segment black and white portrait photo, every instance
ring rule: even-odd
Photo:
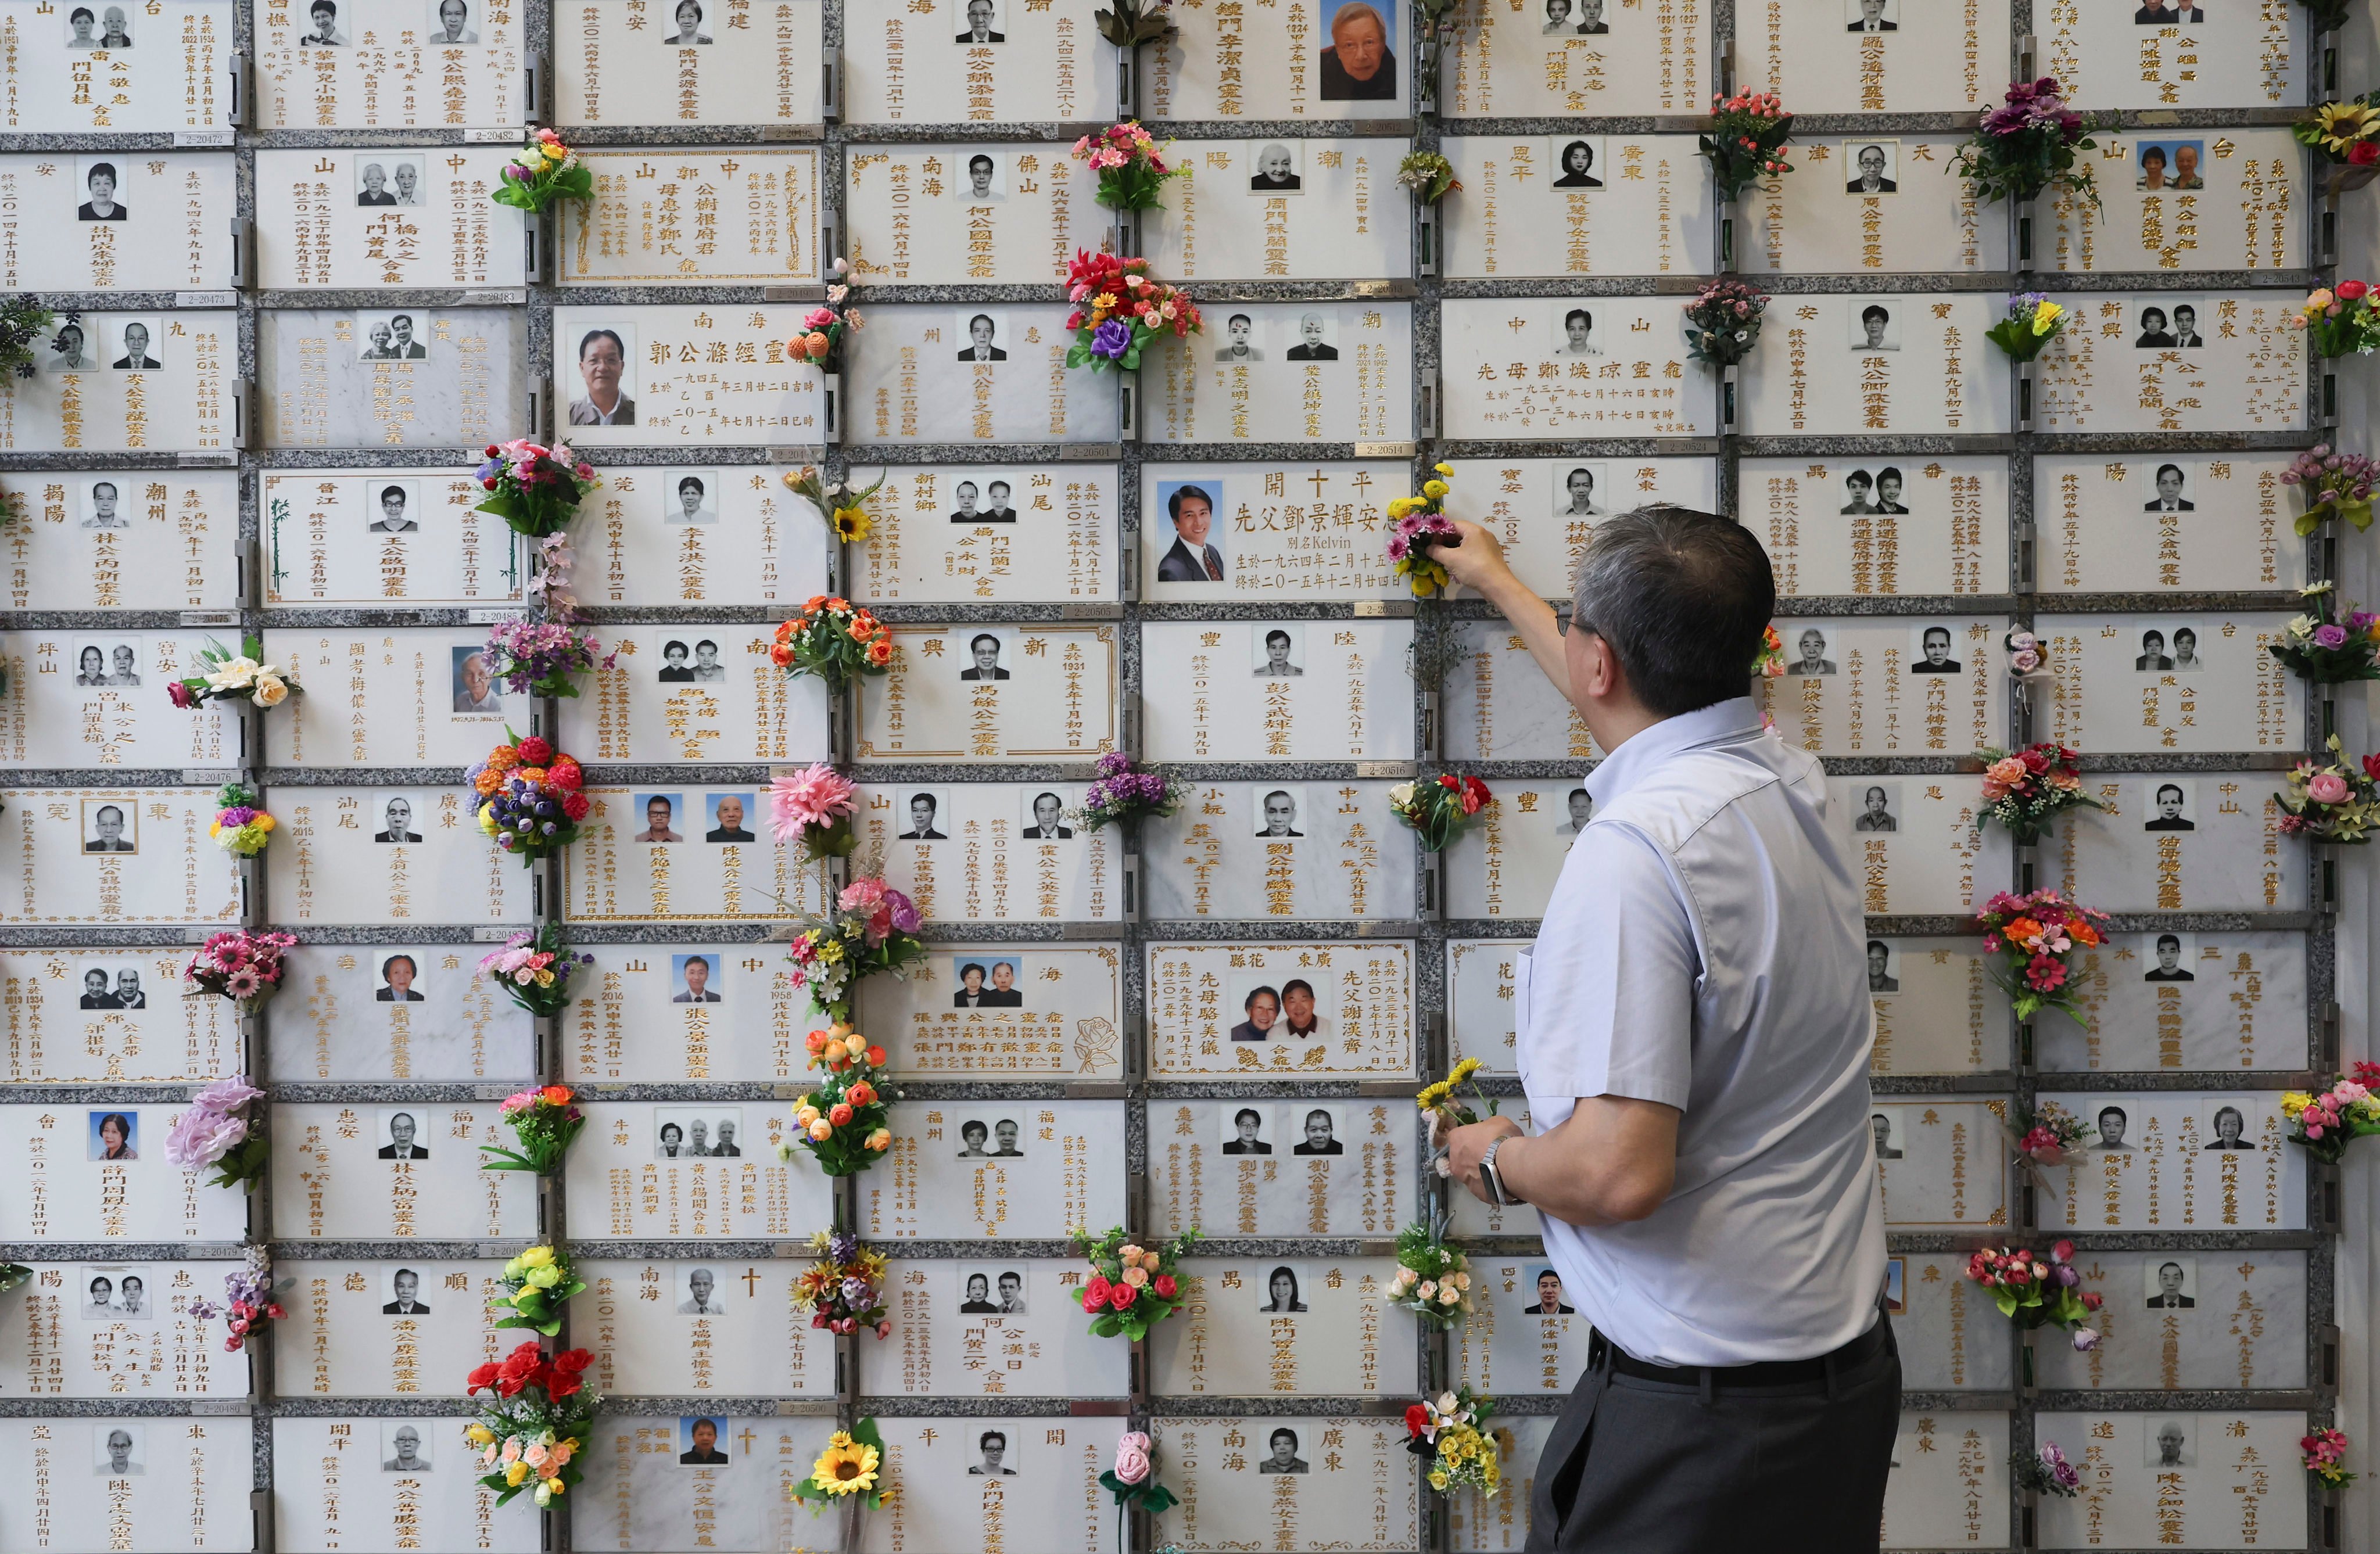
[[[2210,1136],[2201,1147],[2204,1150],[2233,1153],[2257,1150],[2259,1145],[2247,1135],[2250,1130],[2249,1119],[2244,1103],[2226,1102],[2215,1105],[2205,1115],[2204,1125]]]
[[[79,1008],[85,1011],[106,1012],[146,1008],[149,1002],[137,967],[127,965],[92,965],[81,970]]]
[[[1297,826],[1299,816],[1305,809],[1303,786],[1278,786],[1257,789],[1257,836],[1270,838],[1298,838],[1305,834]]]
[[[415,829],[415,804],[409,796],[393,794],[382,802],[380,826],[373,832],[372,840],[377,844],[419,844],[422,839],[420,832]]]
[[[123,530],[130,526],[121,509],[121,496],[117,482],[101,479],[81,489],[82,511],[79,528],[94,530]]]
[[[722,647],[716,638],[697,637],[691,640],[671,637],[662,640],[662,667],[656,677],[660,683],[719,684],[727,681],[729,672],[722,661]]]
[[[1952,654],[1952,633],[1948,626],[1929,625],[1915,629],[1914,651],[1909,672],[1917,674],[1950,674],[1960,673],[1962,665]]]
[[[1335,311],[1309,310],[1301,314],[1297,323],[1297,341],[1284,352],[1284,358],[1291,361],[1308,362],[1338,361],[1341,358],[1337,342],[1339,321]]]
[[[995,363],[1008,360],[1008,352],[998,342],[1005,337],[1004,318],[993,312],[978,310],[962,313],[958,320],[960,345],[955,358],[961,362]]]
[[[569,401],[568,420],[571,426],[633,426],[638,424],[636,411],[635,325],[618,322],[587,330],[577,342],[576,367],[580,380],[579,390]]]
[[[730,1463],[730,1457],[720,1446],[721,1427],[718,1419],[707,1416],[680,1416],[678,1443],[681,1449],[676,1459],[681,1465],[708,1466],[724,1466]]]
[[[1859,795],[1859,807],[1852,821],[1853,832],[1863,833],[1897,833],[1900,826],[1898,813],[1901,786],[1897,783],[1860,783],[1854,781],[1852,787]]]
[[[71,318],[59,324],[48,343],[49,356],[42,361],[42,370],[49,372],[71,372],[95,370],[101,365],[96,354],[88,347],[84,327]]]
[[[2117,1151],[2128,1148],[2125,1139],[2130,1121],[2127,1113],[2121,1107],[2107,1105],[2100,1108],[2095,1117],[2095,1136],[2090,1139],[2086,1147],[2094,1150]]]
[[[381,1420],[382,1472],[424,1475],[433,1470],[425,1436],[425,1427],[431,1422],[405,1419]]]
[[[2148,832],[2189,832],[2197,830],[2195,821],[2190,818],[2192,784],[2186,780],[2160,780],[2152,791],[2150,812],[2144,819],[2143,829]]]
[[[1005,42],[1002,10],[996,0],[956,0],[956,8],[963,19],[963,24],[953,40],[960,43],[997,43]]]
[[[1890,32],[1898,30],[1899,0],[1846,0],[1847,30],[1853,32]]]
[[[2172,309],[2172,326],[2175,346],[2185,349],[2203,348],[2205,342],[2198,328],[2198,310],[2195,305],[2188,302],[2176,302]]]
[[[2168,932],[2156,935],[2153,946],[2152,959],[2142,978],[2146,982],[2180,983],[2195,981],[2194,975],[2188,967],[2188,948],[2182,935]]]
[[[722,1002],[722,995],[711,986],[718,969],[718,956],[689,953],[672,954],[672,991],[669,1002],[678,1004],[714,1004]]]
[[[1007,1434],[1002,1429],[985,1429],[977,1436],[977,1459],[966,1470],[970,1475],[1000,1477],[1015,1475],[1016,1469],[1005,1465],[1009,1446]]]
[[[938,823],[944,809],[944,798],[933,791],[921,789],[910,792],[904,802],[902,812],[906,815],[907,828],[898,833],[898,839],[908,841],[941,841],[948,838]]]
[[[1292,1155],[1310,1157],[1333,1157],[1345,1155],[1345,1142],[1340,1135],[1343,1128],[1343,1108],[1317,1106],[1301,1109],[1292,1108],[1298,1114],[1298,1140],[1292,1147]]]
[[[1595,322],[1592,311],[1585,307],[1573,307],[1564,310],[1560,322],[1560,334],[1553,346],[1555,354],[1575,358],[1595,357],[1604,354],[1594,337]]]
[[[366,312],[358,314],[357,332],[359,360],[428,360],[431,348],[420,334],[415,314],[407,310]]]
[[[1871,1114],[1870,1123],[1876,1158],[1880,1160],[1891,1160],[1903,1159],[1903,1151],[1893,1144],[1893,1120],[1889,1115],[1879,1111]]]
[[[418,532],[419,527],[412,481],[376,481],[371,483],[374,499],[373,512],[367,531],[377,535]]]
[[[1835,675],[1839,671],[1838,663],[1828,656],[1828,644],[1825,630],[1815,626],[1804,626],[1794,637],[1796,657],[1787,661],[1786,671],[1788,675],[1804,677]]]
[[[1296,677],[1304,675],[1304,628],[1300,623],[1256,623],[1250,626],[1250,639],[1254,661],[1252,670],[1256,677],[1269,679]]]
[[[2182,1417],[2166,1416],[2145,1422],[2145,1463],[2152,1468],[2192,1468],[2197,1465],[2191,1421]]]
[[[1258,1468],[1260,1475],[1305,1475],[1310,1471],[1310,1464],[1299,1456],[1300,1439],[1297,1430],[1287,1427],[1277,1427],[1268,1435],[1268,1451]]]
[[[431,20],[429,45],[434,48],[443,48],[477,45],[480,42],[473,9],[474,0],[428,0]]]
[[[954,191],[961,202],[972,205],[1002,201],[1006,197],[1001,160],[993,153],[983,150],[967,153],[963,176],[955,183]]]
[[[146,1468],[145,1425],[124,1421],[106,1421],[93,1427],[94,1475],[105,1478],[118,1478],[142,1475]]]
[[[697,1264],[691,1266],[680,1265],[676,1274],[675,1308],[678,1315],[703,1316],[725,1315],[724,1300],[716,1270],[706,1265]]]
[[[1251,144],[1248,154],[1252,172],[1248,186],[1251,193],[1272,195],[1296,194],[1303,191],[1302,160],[1305,142],[1274,140]]]
[[[83,853],[138,854],[139,847],[137,806],[85,798],[80,801]]]
[[[709,844],[748,844],[757,841],[756,833],[747,824],[753,802],[751,795],[741,793],[710,793],[704,795],[707,824],[702,839]]]
[[[1845,478],[1844,489],[1846,500],[1840,511],[1843,516],[1907,515],[1908,509],[1900,502],[1906,482],[1902,471],[1896,466],[1886,466],[1873,472],[1864,467],[1852,469]]]
[[[74,684],[80,688],[132,688],[140,686],[139,642],[114,637],[106,640],[82,640],[74,645]]]
[[[107,160],[91,160],[82,164],[80,180],[86,198],[78,207],[78,219],[86,222],[121,222],[128,219],[127,206],[116,198],[121,182],[117,163]]]
[[[718,478],[712,471],[678,473],[674,479],[664,477],[662,519],[662,523],[690,526],[709,526],[716,523],[720,516],[717,492]]]
[[[1025,1270],[1016,1267],[971,1267],[962,1269],[960,1312],[964,1315],[990,1315],[1020,1316],[1026,1312]]]
[[[385,954],[381,959],[378,985],[374,993],[375,1002],[392,1003],[425,1002],[425,995],[418,989],[419,963],[412,953],[397,952]]]
[[[1893,308],[1900,305],[1899,298],[1893,298],[1889,303],[1879,301],[1858,305],[1852,319],[1852,348],[1856,352],[1866,353],[1897,351],[1901,347],[1894,321]]]
[[[1889,194],[1898,192],[1897,177],[1900,144],[1897,140],[1847,140],[1840,144],[1847,175],[1845,193],[1856,196]]]
[[[969,637],[967,657],[958,677],[965,682],[1006,682],[1012,677],[1009,670],[1001,665],[1008,646],[1003,634],[982,630]]]
[[[1245,312],[1234,312],[1227,315],[1221,334],[1222,341],[1214,353],[1214,359],[1218,364],[1254,363],[1265,360],[1265,353],[1257,342],[1256,325],[1251,316]]]
[[[1227,1156],[1272,1156],[1274,1145],[1263,1136],[1268,1124],[1265,1111],[1256,1106],[1220,1107],[1218,1114],[1222,1132],[1220,1152]]]
[[[1591,795],[1585,786],[1576,786],[1568,790],[1560,819],[1555,828],[1555,834],[1574,839],[1585,831],[1591,820],[1593,808]]]
[[[2149,305],[2142,308],[2138,315],[2139,332],[2134,341],[2135,348],[2171,348],[2177,346],[2178,341],[2170,323],[2170,316],[2164,306]]]
[[[1603,481],[1605,467],[1598,465],[1574,465],[1566,467],[1556,465],[1555,472],[1554,511],[1557,516],[1566,518],[1585,518],[1607,516],[1607,510],[1597,503],[1597,493]]]
[[[683,808],[683,795],[677,792],[636,794],[632,795],[632,815],[642,815],[646,823],[644,829],[630,835],[631,842],[650,844],[674,844],[684,842],[684,833],[676,828],[676,820]]]
[[[1535,1302],[1524,1307],[1524,1314],[1543,1317],[1557,1317],[1575,1314],[1575,1308],[1563,1303],[1562,1282],[1558,1271],[1548,1267],[1537,1269],[1529,1287],[1535,1293]]]
[[[670,12],[675,30],[662,38],[665,46],[684,47],[708,45],[713,42],[713,36],[705,30],[706,9],[699,0],[678,0]]]
[[[1215,514],[1222,500],[1223,486],[1220,481],[1204,480],[1196,482],[1158,481],[1157,499],[1165,511],[1173,531],[1172,542],[1159,561],[1156,579],[1160,583],[1226,582],[1230,576],[1228,559],[1217,541],[1214,525]]]
[[[2165,635],[2161,630],[2151,629],[2143,632],[2141,641],[2141,651],[2135,661],[2135,670],[2141,672],[2156,672],[2168,671],[2176,667],[2172,659],[2167,652]]]
[[[1600,138],[1579,138],[1560,141],[1555,163],[1555,175],[1549,187],[1558,189],[1594,189],[1605,187],[1598,169],[1602,163]]]
[[[116,338],[117,353],[110,362],[113,369],[118,370],[157,370],[163,368],[157,354],[159,337],[163,332],[152,322],[135,319],[122,322]]]
[[[71,6],[67,15],[67,47],[76,51],[103,50],[120,51],[131,48],[133,43],[128,19],[131,8],[126,5],[111,3],[96,8],[79,5]]]
[[[2143,504],[2143,511],[2149,513],[2179,513],[2194,511],[2194,504],[2189,497],[2190,483],[2188,471],[2179,463],[2167,462],[2156,464],[2150,480],[2155,493]]]
[[[1023,1159],[1021,1124],[1014,1117],[986,1115],[964,1118],[959,1124],[959,1146],[956,1158],[963,1159]]]
[[[1025,997],[1017,985],[1020,978],[1020,963],[1015,956],[980,953],[953,956],[953,972],[956,989],[953,996],[953,1008],[1022,1008]]]
[[[1014,480],[1004,476],[980,474],[958,480],[953,488],[953,507],[948,518],[954,524],[975,525],[996,524],[1013,525],[1018,520],[1014,503]]]
[[[1396,20],[1402,8],[1390,3],[1377,6],[1363,0],[1345,0],[1332,11],[1330,26],[1330,42],[1322,50],[1318,97],[1324,102],[1391,101],[1398,95],[1398,67],[1394,50]]]
[[[743,1112],[740,1107],[699,1106],[663,1106],[654,1108],[655,1159],[731,1159],[742,1157]]]
[[[1034,792],[1026,799],[1026,821],[1020,833],[1022,839],[1040,841],[1069,840],[1075,835],[1073,828],[1063,823],[1065,805],[1062,794],[1047,789]]]
[[[1864,952],[1868,987],[1871,993],[1893,993],[1900,990],[1900,979],[1894,973],[1894,951],[1886,941],[1872,939],[1866,941]]]
[[[1305,1313],[1309,1309],[1302,1298],[1300,1279],[1295,1269],[1288,1264],[1274,1266],[1268,1274],[1259,1297],[1259,1311],[1280,1315]]]
[[[341,19],[340,7],[336,0],[312,0],[307,7],[309,30],[298,38],[298,47],[342,47],[351,42]]]
[[[381,1306],[382,1314],[393,1316],[428,1315],[432,1308],[422,1297],[422,1278],[419,1269],[400,1265],[388,1272],[382,1293],[388,1297]]]
[[[416,154],[375,151],[356,155],[352,160],[356,204],[360,207],[419,207],[422,202],[423,158]]]
[[[392,1160],[426,1160],[430,1158],[429,1136],[429,1112],[412,1108],[382,1108],[377,1113],[377,1132],[380,1143],[376,1152],[377,1159]]]
[[[2197,1285],[2195,1262],[2193,1258],[2167,1258],[2143,1264],[2144,1308],[2151,1310],[2186,1310],[2195,1308]]]

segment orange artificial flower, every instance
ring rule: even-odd
[[[2101,935],[2086,921],[2077,919],[2068,925],[2069,935],[2077,943],[2087,946],[2096,945],[2101,942]]]
[[[509,771],[522,763],[514,746],[507,744],[495,747],[488,757],[487,766],[500,771]]]
[[[505,779],[504,773],[491,766],[481,771],[473,780],[473,785],[478,795],[483,797],[493,795],[504,784]]]
[[[554,1085],[544,1087],[541,1092],[542,1098],[549,1105],[565,1106],[570,1103],[574,1093],[566,1087]]]
[[[870,663],[878,665],[887,664],[892,655],[892,648],[888,637],[880,637],[867,646],[866,656]]]
[[[2031,917],[2020,917],[2012,920],[2001,929],[2003,937],[2028,948],[2034,947],[2042,935],[2042,926]]]

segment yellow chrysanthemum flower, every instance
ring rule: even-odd
[[[1442,462],[1437,464],[1432,467],[1435,473],[1443,476],[1450,476],[1454,472],[1451,464]]]
[[[2310,1103],[2312,1098],[2306,1092],[2285,1092],[2280,1100],[2280,1106],[2285,1117],[2294,1121],[2301,1114]]]
[[[1424,496],[1434,501],[1444,497],[1451,489],[1444,480],[1434,479],[1426,482],[1422,489]]]
[[[877,1481],[880,1461],[876,1447],[853,1440],[848,1435],[838,1432],[814,1463],[812,1480],[820,1489],[831,1495],[846,1496],[873,1489]]]

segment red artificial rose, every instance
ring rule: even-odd
[[[2037,774],[2046,771],[2050,763],[2049,756],[2041,748],[2035,746],[2020,752],[2020,758],[2029,771]]]
[[[2099,1310],[2103,1304],[2104,1297],[2096,1292],[2083,1292],[2081,1296],[2082,1301],[2087,1309]]]
[[[564,793],[561,802],[563,810],[566,818],[574,822],[583,819],[591,808],[591,802],[583,792],[573,790]]]
[[[517,752],[525,764],[534,766],[545,766],[552,759],[555,752],[552,744],[541,736],[532,735],[518,742]]]
[[[1451,790],[1460,790],[1461,785],[1460,782],[1452,773],[1443,774],[1438,779],[1438,785]]]
[[[559,1372],[575,1375],[584,1371],[591,1363],[591,1353],[584,1349],[574,1349],[556,1355],[552,1362],[552,1367]]]
[[[2368,755],[2362,759],[2362,766],[2366,775],[2380,781],[2380,755]]]
[[[1153,1281],[1151,1286],[1156,1295],[1162,1299],[1172,1300],[1176,1294],[1178,1287],[1174,1275],[1160,1273]]]
[[[544,1381],[544,1388],[549,1398],[558,1400],[576,1394],[583,1389],[583,1381],[578,1375],[549,1372]]]
[[[1082,1304],[1086,1311],[1096,1313],[1101,1310],[1108,1303],[1111,1288],[1103,1276],[1095,1274],[1083,1294]]]
[[[853,1115],[853,1109],[849,1104],[838,1102],[829,1110],[828,1116],[830,1122],[832,1125],[840,1127],[849,1123]]]
[[[2334,289],[2338,299],[2342,301],[2354,301],[2364,297],[2372,289],[2369,284],[2359,280],[2346,280],[2338,283]]]
[[[1408,1404],[1404,1414],[1404,1421],[1410,1436],[1416,1438],[1421,1437],[1427,1427],[1428,1414],[1427,1409],[1422,1403]]]
[[[496,1378],[499,1368],[495,1363],[488,1363],[476,1367],[467,1378],[467,1392],[475,1392],[491,1387]]]
[[[2347,160],[2350,165],[2370,165],[2380,161],[2380,143],[2367,140],[2358,142],[2350,148]]]
[[[195,695],[185,683],[178,681],[168,682],[167,688],[169,700],[176,709],[190,710],[199,704]]]
[[[1138,1292],[1135,1286],[1123,1283],[1118,1283],[1110,1287],[1109,1295],[1110,1301],[1115,1310],[1122,1311],[1129,1307],[1137,1297]]]

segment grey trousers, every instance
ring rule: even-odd
[[[1658,1382],[1613,1372],[1601,1345],[1547,1441],[1536,1475],[1527,1554],[1693,1554],[1756,1545],[1766,1554],[1873,1554],[1878,1544],[1882,1508],[1900,1405],[1900,1364],[1886,1317],[1883,1347],[1857,1365],[1836,1367],[1827,1379],[1779,1387],[1737,1389]]]

